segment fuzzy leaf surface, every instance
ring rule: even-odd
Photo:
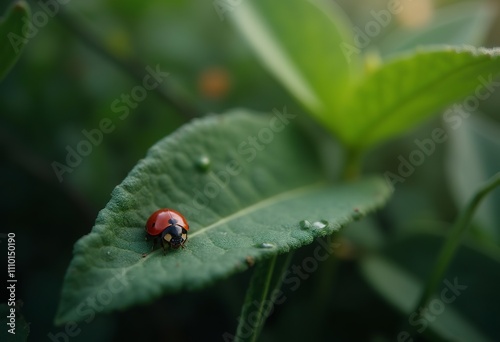
[[[310,243],[317,237],[333,233],[349,222],[383,205],[391,193],[391,189],[381,178],[375,177],[349,183],[332,185],[328,183],[314,149],[301,131],[291,123],[286,124],[285,115],[265,115],[239,110],[222,115],[195,120],[154,145],[145,158],[138,163],[122,183],[113,191],[111,200],[99,214],[92,232],[78,241],[74,249],[74,257],[67,272],[56,322],[78,321],[86,318],[85,309],[89,310],[89,300],[98,300],[104,292],[112,294],[106,303],[101,303],[104,312],[149,302],[163,295],[183,290],[199,289],[237,272],[247,269],[249,265],[277,254],[285,253]],[[164,206],[182,212],[190,224],[188,240],[184,249],[170,250],[164,255],[160,249],[142,257],[151,247],[151,242],[145,241],[144,225],[151,213]],[[299,223],[306,219],[312,224],[305,228]]]

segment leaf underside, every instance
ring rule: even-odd
[[[392,191],[381,178],[371,178],[354,183],[330,185],[326,182],[322,168],[313,148],[300,130],[282,118],[239,110],[219,116],[212,116],[193,121],[153,146],[145,159],[141,160],[120,185],[113,191],[111,200],[99,214],[92,232],[78,241],[74,249],[74,256],[66,276],[56,323],[82,320],[88,301],[105,292],[115,293],[102,310],[106,312],[150,301],[162,295],[179,291],[198,289],[225,277],[248,268],[248,260],[258,261],[311,243],[315,237],[331,234],[350,221],[383,205]],[[144,224],[152,212],[161,207],[176,209],[184,214],[191,226],[185,249],[169,250],[165,255],[158,249],[142,259],[142,254],[150,250],[152,242],[145,241]],[[300,220],[328,222],[324,228],[301,228]]]

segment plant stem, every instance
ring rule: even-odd
[[[282,282],[284,273],[288,267],[292,254],[293,253],[289,253],[284,256],[273,255],[270,259],[258,263],[255,267],[245,299],[235,337],[235,341],[242,341],[255,342],[259,336],[266,319],[273,309],[274,303],[273,293],[280,287]]]
[[[112,50],[108,48],[94,36],[75,18],[68,14],[61,8],[57,16],[60,23],[88,46],[116,65],[127,73],[137,82],[142,84],[147,74],[141,66],[144,64],[135,61],[126,60],[116,55]],[[173,94],[164,86],[160,85],[153,90],[161,99],[187,120],[189,120],[200,115],[193,107],[187,104],[187,102],[180,99],[179,94]]]
[[[68,182],[58,181],[56,177],[49,161],[41,157],[20,141],[17,136],[4,127],[0,127],[0,148],[4,151],[6,159],[9,165],[16,167],[37,181],[55,190],[78,214],[78,219],[82,224],[82,226],[91,226],[95,217],[96,210],[92,206],[90,202],[70,185]]]
[[[346,157],[342,177],[343,180],[352,180],[357,179],[360,173],[362,153],[356,149],[348,149],[346,152]]]
[[[267,315],[264,311],[264,303],[268,295],[271,283],[272,276],[273,274],[277,256],[273,256],[264,268],[267,268],[265,276],[265,282],[262,288],[257,315],[257,323],[253,334],[249,340],[253,342],[256,341],[261,331],[265,321]]]
[[[452,228],[451,234],[443,246],[439,255],[438,259],[424,288],[424,291],[420,300],[416,308],[425,307],[437,289],[443,277],[445,272],[458,248],[463,235],[470,223],[477,208],[480,203],[486,196],[490,192],[498,186],[500,186],[500,173],[498,173],[488,180],[476,193],[467,205],[465,209],[460,215]]]

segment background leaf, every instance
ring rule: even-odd
[[[429,324],[424,334],[428,334],[432,330],[443,338],[459,341],[490,341],[496,336],[497,330],[496,318],[499,314],[499,310],[494,303],[489,303],[490,298],[494,298],[496,291],[495,285],[500,278],[499,265],[500,255],[498,249],[489,251],[475,245],[461,247],[445,277],[451,282],[456,278],[459,284],[468,286],[452,303],[447,304],[442,314],[436,315],[435,321]],[[367,279],[379,293],[404,314],[404,321],[408,322],[409,315],[414,311],[422,291],[424,281],[437,255],[445,240],[442,236],[426,233],[408,234],[404,237],[395,241],[385,248],[382,255],[370,255],[363,259],[361,264],[363,273]],[[492,314],[487,319],[480,313],[486,310]],[[420,336],[417,331],[409,331],[414,338]],[[438,297],[445,284],[437,292]],[[477,269],[484,270],[478,274]]]
[[[354,53],[354,62],[341,49],[347,44],[353,48],[352,35],[346,32],[350,24],[342,18],[339,8],[329,7],[324,2],[293,0],[287,3],[287,11],[278,3],[258,0],[244,3],[233,12],[233,22],[265,64],[291,93],[297,97],[313,115],[350,148],[364,149],[400,134],[421,122],[449,104],[466,96],[484,84],[483,78],[488,82],[500,72],[499,50],[443,47],[424,50],[392,60],[362,77],[353,73],[353,67],[359,67],[359,53]],[[426,39],[424,33],[414,39]],[[485,28],[483,24],[478,32],[484,33]],[[454,31],[443,29],[447,34]],[[434,31],[433,38],[439,36]]]
[[[293,126],[278,125],[279,116],[249,114],[244,111],[194,121],[153,146],[145,159],[140,162],[113,192],[111,201],[100,213],[91,233],[75,244],[74,257],[67,273],[56,323],[87,318],[84,313],[89,301],[109,292],[118,280],[128,284],[112,293],[101,310],[108,311],[150,301],[166,293],[200,288],[229,275],[246,269],[248,258],[259,260],[309,244],[316,237],[333,233],[349,222],[381,206],[391,193],[389,186],[380,178],[372,178],[357,182],[332,186],[327,185],[315,152],[301,133]],[[149,215],[159,207],[169,207],[180,210],[190,223],[190,234],[186,249],[168,252],[165,256],[158,250],[141,259],[141,255],[151,247],[144,239],[144,225]],[[300,220],[308,220],[312,225],[302,229]],[[279,127],[281,131],[271,131]]]
[[[22,32],[22,29],[26,22],[28,22],[30,18],[29,5],[24,1],[16,1],[9,9],[4,17],[0,18],[0,80],[2,80],[18,59],[22,50],[27,42]]]
[[[424,26],[413,28],[399,28],[394,32],[385,37],[380,44],[381,55],[386,56],[406,51],[423,46],[441,44],[466,45],[481,46],[494,20],[496,6],[488,2],[482,1],[475,1],[473,2],[464,2],[451,5],[436,9],[430,22]]]
[[[462,98],[480,88],[482,94],[491,94],[490,90],[485,88],[500,72],[500,49],[489,50],[485,49],[463,48],[459,49],[450,47],[433,50],[423,50],[411,55],[398,58],[387,63],[360,81],[353,91],[341,123],[342,131],[342,140],[350,146],[365,148],[400,134],[431,116],[451,103]]]
[[[320,0],[313,1],[295,0],[287,1],[285,11],[282,3],[262,0],[243,1],[241,6],[234,11],[233,22],[271,72],[276,76],[289,91],[299,99],[306,108],[321,121],[325,121],[330,115],[340,115],[337,110],[349,83],[351,72],[354,66],[358,64],[358,54],[352,57],[353,61],[349,63],[342,49],[342,44],[348,43],[352,44],[352,34],[348,31],[349,23],[342,15],[342,10],[333,3]]]
[[[482,184],[500,170],[500,160],[498,156],[500,149],[500,128],[497,123],[486,118],[470,113],[463,112],[467,117],[456,115],[454,123],[458,125],[449,130],[450,139],[448,160],[446,165],[447,169],[447,178],[450,184],[450,188],[459,207],[463,208],[467,202]],[[500,190],[496,189],[487,197],[477,210],[475,220],[479,223],[479,227],[487,241],[494,241],[498,244],[500,240],[500,213],[497,208],[500,201]]]

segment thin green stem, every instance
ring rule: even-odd
[[[361,172],[361,160],[362,154],[359,150],[355,149],[348,149],[346,152],[346,157],[342,177],[343,180],[352,180],[358,178]]]
[[[264,309],[264,305],[271,286],[271,282],[276,262],[277,254],[270,259],[258,264],[252,276],[250,287],[247,293],[241,316],[239,320],[235,341],[249,341],[253,342],[257,340],[265,320]],[[258,302],[258,306],[254,309],[253,307],[254,300]],[[251,328],[251,332],[245,332],[244,329],[249,327]],[[249,317],[253,314],[255,314],[255,318]]]
[[[116,54],[98,39],[91,34],[89,30],[77,20],[60,8],[57,18],[62,25],[76,36],[89,47],[104,57],[127,73],[137,82],[142,84],[147,74],[141,66],[144,64],[137,61],[126,60]],[[173,94],[168,90],[166,86],[159,85],[159,86],[151,90],[157,94],[161,99],[187,120],[201,115],[192,106],[188,105],[187,101],[183,101],[178,94]]]
[[[78,215],[78,220],[85,226],[91,226],[95,218],[96,209],[92,205],[85,197],[73,188],[69,182],[58,181],[56,177],[49,161],[41,157],[28,146],[23,143],[17,136],[4,127],[0,127],[0,148],[4,151],[7,164],[24,172],[37,181],[53,189],[58,192],[68,205],[72,206]]]
[[[426,284],[425,285],[423,294],[418,304],[417,309],[421,307],[425,307],[436,291],[443,277],[445,272],[449,265],[458,248],[463,235],[469,226],[475,212],[479,204],[486,196],[489,193],[498,186],[500,186],[500,173],[497,173],[496,175],[489,179],[487,183],[481,187],[470,201],[464,210],[460,215],[452,228],[451,234],[443,246],[436,263]]]
[[[293,252],[282,256],[274,255],[269,259],[258,263],[252,276],[245,300],[234,340],[240,342],[256,342],[268,316],[273,308],[276,294],[275,292],[281,286],[285,272],[290,262]]]
[[[274,268],[276,263],[277,255],[271,258],[268,268],[263,289],[261,293],[261,297],[259,301],[259,305],[257,313],[257,319],[256,319],[258,323],[250,340],[250,341],[255,342],[260,334],[265,321],[264,303],[268,297],[271,286],[271,280],[274,272]]]

